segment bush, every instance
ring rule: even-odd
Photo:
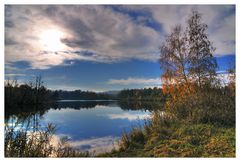
[[[191,93],[184,93],[178,92],[182,95],[176,95],[168,100],[166,104],[166,108],[169,114],[171,114],[176,118],[185,122],[192,123],[205,123],[221,125],[226,126],[235,126],[235,96],[231,96],[231,91],[227,88],[212,88],[206,87],[202,89],[196,87],[195,91]]]
[[[140,127],[133,127],[131,131],[130,132],[130,133],[123,132],[122,136],[119,142],[120,150],[125,150],[131,148],[129,149],[141,147],[144,145],[145,140],[145,136],[143,132],[143,129]]]

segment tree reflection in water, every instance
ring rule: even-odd
[[[32,131],[37,131],[39,128],[39,120],[41,120],[41,118],[48,110],[53,109],[58,109],[58,110],[67,108],[79,110],[82,109],[89,109],[94,108],[97,106],[109,106],[113,107],[117,106],[121,107],[122,110],[141,110],[145,111],[147,110],[151,112],[162,107],[162,111],[163,110],[163,106],[161,102],[157,102],[145,101],[144,102],[138,101],[76,101],[72,102],[68,101],[60,101],[52,104],[44,105],[29,105],[10,107],[6,107],[5,110],[5,125],[19,127],[20,125],[25,127],[27,128],[31,127]]]

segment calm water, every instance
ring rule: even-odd
[[[97,153],[110,151],[113,147],[117,148],[117,142],[121,136],[124,131],[129,131],[134,126],[139,125],[143,125],[145,119],[149,117],[150,113],[147,106],[140,103],[135,104],[123,103],[119,103],[115,101],[89,101],[63,100],[48,108],[42,111],[30,112],[21,115],[10,115],[6,122],[10,125],[14,125],[17,127],[14,129],[20,129],[28,126],[32,129],[39,129],[45,126],[49,123],[56,125],[56,132],[54,138],[57,140],[64,136],[66,136],[70,139],[70,143],[72,146],[84,151],[96,152]]]

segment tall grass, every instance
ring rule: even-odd
[[[66,139],[67,138],[62,138],[60,141],[54,142],[54,138],[55,126],[51,124],[48,124],[45,129],[34,132],[27,131],[26,129],[15,130],[14,128],[6,127],[5,130],[5,157],[85,157],[89,156],[89,152],[80,152],[80,151],[76,149],[71,147]]]

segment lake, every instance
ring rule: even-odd
[[[100,100],[93,101],[79,100],[61,100],[53,105],[45,108],[33,108],[37,111],[27,111],[23,108],[15,114],[8,114],[4,122],[10,126],[14,126],[16,130],[23,129],[27,127],[31,130],[37,130],[43,128],[49,123],[56,125],[56,131],[53,138],[57,141],[62,137],[66,137],[69,139],[69,143],[74,147],[79,149],[82,151],[88,151],[94,153],[100,153],[107,152],[114,148],[118,147],[117,143],[124,131],[129,132],[133,126],[140,126],[144,124],[144,120],[150,117],[151,104],[145,104],[137,102],[137,103]]]

